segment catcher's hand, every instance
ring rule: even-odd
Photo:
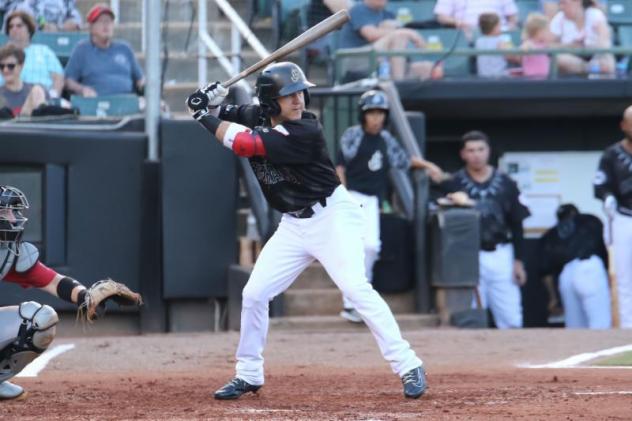
[[[118,304],[128,306],[135,305],[139,306],[143,304],[142,298],[139,294],[132,291],[124,284],[116,282],[111,279],[107,279],[96,282],[86,292],[85,300],[79,307],[79,314],[81,318],[85,318],[88,322],[92,322],[97,317],[104,312],[106,301],[113,300]]]

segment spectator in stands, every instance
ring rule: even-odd
[[[0,71],[4,79],[5,83],[0,89],[0,97],[2,97],[5,104],[11,109],[13,116],[30,116],[33,110],[38,107],[46,101],[46,92],[41,86],[23,82],[20,76],[25,60],[25,54],[23,50],[10,43],[0,48]]]
[[[606,16],[593,0],[560,0],[560,10],[554,17],[550,24],[550,29],[556,40],[564,46],[582,48],[612,48],[612,36]],[[591,59],[570,54],[560,54],[557,59],[560,72],[566,74],[583,74],[590,73],[613,74],[615,70],[615,62],[613,54],[596,54]]]
[[[36,21],[40,30],[47,31],[79,31],[81,27],[81,16],[76,6],[76,0],[28,0]]]
[[[441,24],[462,29],[469,38],[472,37],[477,26],[480,15],[484,13],[495,13],[500,17],[501,29],[503,31],[509,30],[517,28],[518,20],[518,8],[513,0],[438,0],[434,10],[438,20]]]
[[[31,15],[24,11],[14,11],[7,17],[7,24],[5,32],[9,37],[11,42],[24,51],[26,57],[21,75],[22,81],[32,84],[38,84],[43,86],[47,90],[51,97],[56,97],[60,96],[64,85],[63,69],[59,60],[54,53],[48,46],[41,44],[33,44],[31,41],[36,29],[35,23]]]
[[[7,19],[10,14],[15,11],[24,11],[33,16],[33,12],[29,5],[27,0],[0,0],[0,15],[3,15],[2,31],[6,32]]]
[[[553,42],[553,36],[549,28],[549,21],[545,15],[538,13],[531,13],[528,16],[524,26],[523,35],[523,41],[521,48],[525,50],[538,49],[544,49],[551,46]],[[544,78],[548,77],[550,69],[550,57],[546,54],[531,54],[522,56],[522,68],[524,76],[536,78]]]
[[[377,50],[389,51],[406,49],[410,43],[420,49],[425,47],[425,42],[422,36],[414,30],[401,27],[401,23],[396,20],[394,14],[385,9],[388,0],[364,0],[355,4],[350,10],[350,21],[342,28],[340,44],[340,48],[355,48],[370,45]],[[406,57],[391,57],[390,62],[390,76],[395,80],[400,80],[406,77],[417,77],[423,79],[428,79],[433,68],[433,63],[428,61],[422,61],[411,63],[409,71],[406,71]],[[441,68],[435,67],[439,72]]]
[[[559,276],[559,291],[561,296],[567,328],[579,328],[606,329],[611,327],[611,319],[610,296],[607,269],[607,253],[603,238],[603,225],[599,219],[593,215],[581,214],[573,204],[563,204],[557,210],[558,224],[546,232],[541,239],[539,244],[541,273],[549,294],[549,311],[558,307],[557,296],[554,286],[554,279]]]
[[[307,19],[307,26],[312,27],[333,14],[341,10],[348,9],[353,5],[352,0],[310,0],[308,8]],[[308,54],[317,55],[329,54],[329,46],[334,35],[333,33],[329,33],[310,44],[307,48]]]
[[[511,44],[507,42],[505,37],[501,32],[500,17],[495,13],[484,13],[479,16],[479,28],[482,35],[477,38],[475,42],[475,48],[480,49],[497,50],[511,48]],[[478,75],[484,77],[499,77],[507,75],[507,61],[505,57],[501,55],[478,55],[476,59]]]
[[[129,44],[122,41],[113,40],[115,16],[111,8],[105,4],[99,3],[90,9],[86,17],[89,24],[90,39],[81,41],[74,49],[66,67],[66,86],[72,93],[88,97],[141,92],[144,86],[144,79],[142,71]]]

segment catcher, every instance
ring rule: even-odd
[[[38,259],[39,253],[35,245],[20,240],[27,220],[22,214],[29,206],[26,196],[18,188],[0,185],[0,280],[18,284],[25,288],[38,288],[66,301],[77,305],[80,317],[90,322],[103,313],[107,300],[113,300],[121,305],[141,305],[142,301],[140,295],[131,291],[124,285],[109,279],[97,282],[88,289],[78,281],[58,273],[42,264]],[[7,381],[16,375],[28,364],[46,350],[54,338],[59,317],[52,307],[29,301],[16,306],[0,307],[0,400],[17,398],[24,395],[24,388]]]

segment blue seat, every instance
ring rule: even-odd
[[[74,48],[80,41],[89,37],[88,33],[74,32],[45,32],[37,31],[33,37],[32,42],[36,44],[43,44],[49,46],[64,65],[67,62]]]
[[[628,24],[632,24],[632,0],[609,0],[607,3],[607,16],[609,23],[615,25]]]
[[[8,42],[8,36],[6,34],[2,33],[0,33],[0,47]]]
[[[456,49],[463,49],[470,48],[466,37],[461,30],[445,28],[446,29],[422,29],[417,31],[424,37],[427,44],[429,44],[430,37],[434,36],[438,37],[442,45],[444,53],[439,53],[435,55],[429,55],[423,56],[423,60],[430,60],[434,61],[440,59],[446,51],[450,49],[456,40]],[[444,72],[447,77],[454,76],[460,77],[471,75],[469,60],[469,56],[448,56],[444,61]]]
[[[540,4],[538,0],[517,0],[516,5],[518,9],[518,20],[520,23],[524,23],[527,17],[530,13],[537,12],[541,12]]]
[[[619,44],[623,47],[628,47],[628,48],[632,47],[632,25],[623,25],[619,26],[617,31],[618,35]]]
[[[75,95],[71,96],[71,103],[74,107],[78,108],[81,116],[96,116],[100,117],[113,116],[123,116],[137,114],[140,112],[139,103],[139,98],[134,94],[121,94],[96,97],[84,97]]]
[[[419,22],[433,20],[435,19],[434,13],[435,1],[431,0],[403,0],[401,1],[392,1],[387,4],[386,9],[390,11],[397,16],[399,11],[403,12],[407,9],[411,16],[413,22]]]

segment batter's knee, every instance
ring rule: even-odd
[[[341,290],[344,296],[355,305],[361,302],[368,300],[372,300],[373,296],[378,293],[374,289],[370,283],[366,282],[352,284],[346,287],[342,287]]]
[[[247,284],[244,288],[242,292],[242,307],[250,307],[259,305],[263,305],[267,306],[269,301],[273,297],[268,297],[265,291],[259,288],[253,287]]]

